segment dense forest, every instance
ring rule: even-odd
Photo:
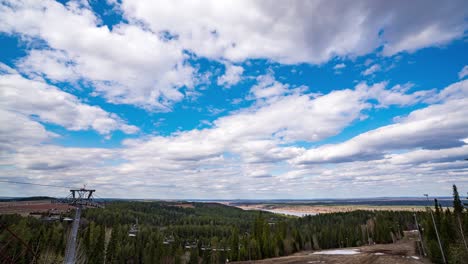
[[[416,229],[414,214],[410,212],[380,211],[357,211],[342,213],[324,214],[299,218],[283,216],[266,212],[249,211],[214,203],[196,203],[125,201],[114,201],[106,203],[105,208],[87,209],[83,211],[79,238],[78,263],[221,263],[239,260],[252,260],[287,255],[302,250],[350,247],[378,243],[390,243],[402,238],[404,230]],[[468,231],[468,214],[462,203],[454,186],[454,207],[445,209],[436,201],[431,215],[429,211],[416,213],[423,239],[423,246],[429,257],[434,263],[444,263],[434,227],[434,222],[437,227],[447,263],[466,263],[468,252],[463,241],[461,230]],[[40,263],[62,263],[67,234],[71,223],[61,222],[46,222],[30,217],[22,217],[18,215],[0,215],[0,223],[12,230],[36,252]],[[3,247],[8,256],[21,256],[18,263],[30,263],[33,257],[19,242],[13,241]],[[0,233],[0,241],[4,241],[4,233]]]
[[[431,260],[435,263],[444,263],[442,253],[443,251],[447,263],[468,263],[468,248],[466,239],[468,236],[468,211],[464,205],[459,196],[457,188],[454,184],[453,187],[453,195],[454,199],[452,208],[447,208],[444,210],[436,198],[434,201],[434,208],[432,211],[432,216],[430,213],[426,213],[422,225],[422,232],[427,252]],[[442,252],[438,243],[436,230],[434,224],[437,228],[442,248]]]

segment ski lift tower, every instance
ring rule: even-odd
[[[75,216],[73,222],[72,229],[68,238],[65,254],[64,261],[65,264],[75,264],[76,258],[76,244],[81,214],[81,210],[88,207],[100,208],[104,207],[102,205],[94,201],[93,193],[97,190],[86,189],[85,187],[80,189],[70,189],[70,195],[62,202],[64,202],[76,207]]]

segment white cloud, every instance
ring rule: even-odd
[[[464,36],[467,26],[465,19],[466,2],[414,1],[410,3],[363,1],[356,3],[331,3],[327,1],[296,1],[280,4],[267,1],[230,1],[221,3],[217,1],[158,1],[136,0],[114,3],[130,23],[121,22],[108,29],[88,6],[71,1],[64,5],[54,1],[24,1],[3,2],[0,7],[0,31],[9,34],[18,34],[31,45],[27,56],[18,62],[18,69],[30,76],[39,75],[55,81],[84,81],[95,89],[95,95],[103,96],[110,102],[118,104],[131,104],[153,111],[170,111],[173,104],[181,101],[194,91],[198,76],[195,69],[187,62],[188,56],[185,51],[193,52],[197,56],[223,61],[241,62],[247,59],[263,58],[283,63],[307,63],[320,64],[336,57],[353,57],[368,54],[383,46],[383,54],[390,55],[405,51],[411,52],[421,48],[443,44]],[[219,83],[228,86],[238,82],[242,71],[238,66],[230,65],[227,70],[227,74],[219,79]],[[425,16],[413,16],[424,9]],[[335,19],[323,19],[331,16]],[[172,36],[168,39],[164,34]],[[38,49],[46,44],[46,48]]]
[[[468,145],[462,145],[464,146],[451,148],[433,150],[431,149],[421,149],[406,153],[400,154],[389,154],[386,158],[390,162],[394,164],[404,164],[411,165],[427,163],[439,163],[446,162],[463,161],[468,155]]]
[[[289,141],[301,140],[312,141],[316,141],[337,133],[345,126],[360,116],[360,111],[370,106],[363,99],[359,94],[352,90],[343,90],[339,91],[335,91],[323,96],[313,97],[309,95],[293,94],[277,98],[271,101],[267,101],[251,108],[238,112],[234,115],[220,118],[213,123],[217,126],[221,127],[229,131],[228,135],[248,138],[252,136],[267,137],[272,137]],[[314,124],[321,124],[320,128],[314,125]]]
[[[120,130],[129,134],[137,132],[138,128],[127,124],[114,114],[105,111],[99,107],[87,105],[81,102],[78,98],[71,94],[62,91],[56,87],[47,84],[41,79],[30,80],[23,77],[6,66],[1,64],[3,71],[0,75],[0,108],[6,111],[26,116],[37,116],[40,121],[59,125],[71,130],[84,130],[93,129],[102,134],[108,134],[115,130]],[[9,122],[4,124],[9,127]]]
[[[448,43],[452,40],[460,37],[460,30],[466,28],[466,24],[462,23],[457,25],[458,24],[453,24],[454,29],[448,30],[439,24],[433,23],[435,24],[429,24],[410,35],[402,36],[398,42],[385,44],[383,54],[389,56],[396,54],[402,51],[413,52],[419,49],[427,47],[432,46],[442,45]],[[393,34],[401,34],[395,32]],[[448,13],[445,9],[444,11]]]
[[[264,170],[271,169],[271,164],[290,159],[302,153],[302,149],[294,146],[286,147],[281,144],[299,141],[317,141],[338,133],[345,127],[358,118],[362,110],[370,107],[361,91],[353,90],[342,90],[319,96],[311,96],[298,93],[280,96],[274,100],[260,101],[251,107],[214,120],[209,128],[174,133],[170,136],[156,136],[140,139],[125,140],[120,156],[128,161],[120,166],[115,170],[131,175],[151,171],[163,174],[174,173],[192,175],[199,175],[200,171],[211,169],[227,170],[229,174],[241,171],[243,175],[251,175],[238,166],[248,166],[248,170]]]
[[[120,6],[129,21],[143,21],[155,32],[166,30],[177,36],[181,45],[202,56],[213,58],[225,58],[235,61],[241,61],[247,58],[266,58],[285,63],[307,62],[312,63],[323,63],[336,56],[355,56],[369,53],[384,45],[384,54],[389,55],[404,51],[411,51],[430,46],[444,44],[454,39],[463,37],[466,26],[465,16],[466,2],[461,0],[444,3],[437,1],[386,2],[364,1],[346,3],[330,1],[294,1],[279,4],[268,1],[230,1],[226,2],[212,1],[170,1],[133,0],[123,1]],[[425,16],[414,16],[423,9]]]
[[[66,148],[60,147],[38,146],[18,149],[19,154],[9,156],[8,160],[2,161],[2,165],[18,165],[14,170],[7,167],[2,172],[3,177],[13,177],[17,181],[42,182],[78,187],[85,183],[97,189],[100,197],[112,197],[130,188],[134,191],[127,196],[133,198],[175,198],[180,199],[201,198],[278,198],[286,195],[290,198],[357,197],[395,196],[429,192],[434,195],[446,195],[450,193],[451,184],[455,183],[461,189],[468,187],[468,169],[465,161],[458,161],[458,157],[466,155],[466,146],[444,150],[421,150],[432,154],[413,152],[392,155],[379,160],[322,166],[323,165],[289,167],[272,163],[244,163],[236,157],[218,157],[202,160],[180,160],[168,162],[164,159],[158,159],[159,152],[153,153],[153,149],[125,149],[114,150]],[[12,187],[1,190],[4,195],[10,195],[15,193],[34,194],[48,194],[41,189],[16,190]],[[129,160],[118,161],[115,157],[124,157]],[[84,156],[82,160],[78,159],[80,154]],[[446,155],[445,160],[439,157]],[[409,159],[413,162],[404,162]]]
[[[252,107],[235,112],[212,121],[210,127],[204,129],[179,132],[167,137],[159,136],[141,139],[124,140],[125,151],[122,157],[133,162],[123,165],[121,169],[127,173],[143,170],[153,170],[176,171],[184,169],[193,170],[205,166],[216,164],[221,167],[229,163],[229,157],[235,157],[235,164],[252,164],[248,168],[254,170],[260,165],[264,171],[266,164],[272,164],[292,159],[304,153],[304,149],[294,146],[282,146],[288,144],[300,141],[312,142],[321,140],[337,134],[352,122],[360,118],[363,110],[369,109],[372,105],[367,101],[371,98],[379,97],[369,92],[378,89],[382,94],[385,90],[386,83],[379,83],[372,86],[360,84],[353,90],[347,89],[333,92],[323,95],[309,95],[298,92],[290,94],[275,93],[275,99],[257,101]],[[277,81],[270,75],[266,75],[259,78],[259,83],[265,82],[273,86],[288,86]],[[385,101],[385,104],[410,104],[409,99],[398,101]],[[401,89],[393,88],[390,93],[396,93],[405,92]],[[412,97],[415,103],[419,99]]]
[[[466,117],[468,114],[468,101],[465,93],[465,98],[457,99],[452,98],[440,104],[435,104],[419,110],[415,110],[406,117],[400,119],[397,123],[366,132],[342,143],[327,145],[307,150],[304,154],[294,159],[293,163],[300,164],[348,162],[358,160],[363,160],[380,159],[385,153],[395,150],[420,148],[429,149],[436,149],[460,146],[465,144],[462,140],[468,137],[468,121]],[[446,88],[453,92],[453,87],[457,87],[466,90],[468,82],[464,82],[456,86],[452,85]]]
[[[281,96],[287,94],[285,93],[291,92],[289,85],[281,83],[275,80],[274,76],[270,73],[265,75],[261,75],[256,78],[257,84],[251,87],[250,92],[254,99],[261,99]]]
[[[42,123],[53,123],[71,130],[95,130],[107,136],[117,129],[131,134],[138,130],[114,114],[90,105],[48,83],[84,83],[94,89],[93,94],[116,104],[131,104],[153,111],[170,111],[172,105],[185,99],[194,100],[200,93],[193,87],[209,80],[212,75],[198,72],[188,61],[188,53],[225,63],[226,70],[216,83],[229,87],[241,81],[245,70],[239,64],[250,59],[263,58],[273,62],[321,64],[335,58],[352,58],[381,50],[383,56],[443,45],[464,36],[466,29],[466,1],[413,1],[409,2],[387,1],[332,2],[328,1],[295,1],[284,3],[265,1],[124,1],[115,4],[129,21],[106,27],[86,4],[69,1],[66,5],[47,1],[13,1],[0,3],[0,32],[19,36],[27,48],[27,56],[16,61],[17,72],[0,63],[0,135],[0,163],[3,177],[76,186],[88,182],[104,196],[112,196],[130,187],[134,196],[168,198],[266,198],[284,194],[291,198],[328,196],[331,189],[337,196],[357,194],[365,196],[397,195],[441,189],[441,185],[459,184],[468,188],[468,167],[460,158],[466,157],[468,80],[453,84],[436,94],[434,90],[411,92],[411,84],[388,86],[387,82],[372,84],[360,83],[355,88],[333,91],[327,94],[307,94],[305,87],[297,87],[276,80],[271,73],[256,77],[257,82],[249,91],[248,99],[255,99],[250,107],[232,112],[209,123],[207,128],[174,133],[168,136],[149,135],[141,138],[124,140],[120,148],[75,148],[49,145],[47,141],[59,136],[46,130]],[[342,143],[307,149],[297,142],[317,142],[338,134],[355,121],[366,117],[366,111],[374,107],[409,106],[419,102],[434,104],[397,120],[394,124],[369,131]],[[368,58],[362,75],[370,75],[382,69]],[[15,195],[21,191],[13,189],[1,190],[3,195]],[[208,110],[216,115],[225,110],[213,107]],[[343,69],[346,65],[342,63],[334,65],[335,70]],[[462,80],[465,76],[466,65],[458,75]],[[382,193],[383,185],[393,193]],[[425,16],[413,16],[423,10]],[[30,194],[40,194],[31,187]],[[164,33],[174,38],[161,37]]]
[[[93,148],[75,148],[71,147],[67,148],[59,146],[46,145],[42,146],[25,146],[17,149],[13,160],[8,160],[4,163],[12,162],[18,169],[25,169],[35,171],[64,170],[78,169],[81,167],[93,167],[100,166],[110,160],[117,159],[116,151],[111,149]],[[38,156],[38,149],[40,154]]]
[[[424,102],[429,103],[438,103],[451,100],[462,99],[466,99],[468,94],[468,80],[463,80],[458,82],[451,84],[436,94],[428,98],[424,99]]]
[[[79,80],[81,77],[79,73],[76,68],[76,64],[73,60],[68,57],[66,53],[62,51],[48,50],[31,50],[28,56],[23,58],[19,61],[18,65],[21,70],[27,74],[34,75],[34,73],[37,73],[55,81],[68,81],[73,82]]]
[[[29,40],[34,44],[37,39],[42,39],[50,47],[46,49],[34,49],[30,51],[28,56],[19,61],[18,66],[20,70],[30,75],[41,75],[56,81],[74,81],[82,79],[92,84],[97,94],[105,97],[109,102],[135,105],[152,110],[167,111],[173,103],[182,100],[185,96],[179,91],[185,87],[193,87],[193,68],[185,62],[187,57],[178,43],[161,39],[159,35],[155,34],[136,25],[120,24],[116,25],[110,30],[104,26],[100,26],[99,21],[91,10],[84,8],[78,8],[75,2],[69,2],[66,6],[54,1],[15,1],[0,6],[0,31],[12,34],[19,34],[25,39]]]
[[[468,65],[465,65],[462,69],[458,74],[459,79],[461,79],[465,78],[468,74]]]
[[[0,127],[0,150],[15,150],[18,146],[29,145],[34,145],[40,143],[57,136],[56,134],[47,131],[42,125],[35,121],[31,120],[25,116],[14,112],[4,110],[0,108],[0,123],[2,124]]]
[[[362,72],[362,75],[366,76],[371,75],[381,70],[381,66],[379,64],[375,64],[371,66]]]
[[[225,71],[224,75],[220,76],[217,81],[217,85],[224,86],[228,88],[232,86],[237,84],[242,79],[242,75],[244,71],[244,67],[234,65],[229,63],[225,63]]]
[[[402,181],[429,190],[440,190],[440,185],[456,183],[467,186],[468,168],[457,160],[466,154],[467,148],[457,139],[466,137],[467,125],[463,118],[466,114],[466,85],[463,81],[447,87],[434,97],[438,104],[413,112],[393,125],[367,132],[356,138],[357,146],[345,141],[344,146],[330,145],[330,149],[319,151],[328,158],[310,156],[311,149],[295,146],[295,142],[316,142],[337,134],[363,115],[363,111],[373,106],[373,98],[378,101],[377,106],[400,105],[410,105],[428,98],[415,93],[409,93],[410,85],[388,87],[386,82],[370,85],[360,83],[353,89],[338,90],[322,95],[303,94],[305,90],[289,93],[279,93],[267,100],[257,100],[251,107],[233,112],[212,122],[209,128],[178,132],[168,136],[152,136],[124,141],[121,147],[113,149],[87,148],[71,148],[38,144],[52,137],[41,125],[23,114],[19,113],[15,117],[9,110],[3,123],[16,121],[19,132],[15,135],[13,126],[8,126],[9,132],[1,132],[9,137],[8,154],[1,157],[0,164],[5,166],[1,177],[23,176],[15,180],[34,181],[47,181],[55,184],[78,186],[85,182],[99,189],[100,196],[112,196],[126,188],[134,189],[134,197],[181,198],[256,198],[274,198],[279,193],[286,194],[293,198],[327,196],[332,189],[336,195],[363,194],[381,196],[386,194],[372,191],[383,186],[389,187],[401,185]],[[270,76],[262,77],[257,81],[289,87]],[[68,98],[66,94],[49,85],[47,89],[52,89],[54,96]],[[404,186],[396,189],[403,194],[408,194]],[[12,69],[4,68],[3,72],[13,75]],[[322,165],[322,163],[335,162],[333,166]],[[25,80],[35,85],[39,80]],[[13,191],[6,189],[5,195]],[[339,161],[349,161],[343,165]],[[304,156],[309,159],[300,161]],[[45,98],[49,96],[35,96]]]
[[[409,83],[402,85],[396,85],[387,90],[388,82],[381,82],[370,86],[364,83],[360,83],[355,87],[365,93],[368,98],[372,99],[376,99],[378,102],[376,107],[387,107],[391,105],[405,106],[412,105],[416,103],[428,100],[432,100],[436,95],[434,90],[421,90],[411,93],[407,92],[412,88],[413,84]]]
[[[338,64],[336,64],[333,68],[333,69],[338,70],[345,68],[346,68],[346,64],[342,63]]]

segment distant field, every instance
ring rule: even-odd
[[[250,204],[246,205],[232,205],[245,210],[258,210],[289,215],[301,216],[308,215],[312,215],[328,213],[347,212],[359,210],[363,210],[392,211],[422,211],[426,208],[423,206],[415,206],[385,205],[381,206],[373,205],[302,205],[280,204]]]
[[[448,207],[453,205],[453,197],[431,197],[428,202],[425,197],[382,197],[380,198],[359,198],[337,199],[317,199],[295,200],[287,199],[257,200],[247,200],[243,199],[239,200],[228,200],[220,201],[218,202],[234,205],[249,205],[260,204],[289,205],[312,205],[316,206],[321,205],[325,205],[329,206],[336,205],[358,205],[381,206],[422,206],[433,205],[433,199],[437,198],[439,203],[444,207]]]
[[[219,203],[247,210],[259,210],[288,215],[300,216],[352,211],[359,210],[396,211],[422,211],[428,203],[425,199],[403,199],[387,198],[385,199],[359,199],[337,200],[306,200],[302,201],[298,200],[247,200],[217,201]],[[52,203],[52,200],[44,197],[34,197],[32,198],[19,198],[12,200],[6,199],[0,202],[0,214],[10,214],[17,213],[23,215],[27,215],[32,212],[44,212],[55,209],[59,212],[64,212],[72,208],[67,205],[58,203]],[[192,203],[182,202],[177,202],[170,205],[182,208],[193,208]],[[443,206],[451,206],[449,199],[439,198],[439,200]]]
[[[347,212],[359,210],[378,211],[424,211],[426,206],[433,206],[433,200],[420,197],[384,197],[380,198],[360,198],[338,199],[321,199],[299,200],[278,199],[276,200],[242,200],[220,201],[219,202],[227,205],[237,207],[246,210],[258,210],[287,215],[300,216],[322,214],[342,212]],[[449,197],[437,197],[439,203],[444,207],[452,208],[453,200]]]
[[[25,216],[29,215],[29,213],[34,212],[46,212],[50,210],[53,210],[58,213],[62,212],[66,212],[74,208],[66,204],[58,203],[52,203],[51,200],[35,200],[33,201],[20,201],[0,202],[0,214],[19,214]]]

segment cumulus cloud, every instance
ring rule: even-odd
[[[452,99],[445,101],[440,104],[435,104],[422,109],[413,111],[406,117],[399,119],[397,123],[366,132],[342,143],[322,146],[317,148],[310,149],[300,156],[294,159],[294,163],[301,164],[346,162],[358,160],[369,160],[382,158],[385,153],[394,150],[419,148],[428,149],[437,149],[461,146],[465,144],[464,139],[468,137],[468,120],[465,118],[468,113],[468,101],[465,93],[465,97],[460,99]],[[447,87],[446,89],[453,92],[453,87],[457,87],[465,92],[468,82],[463,82],[456,85]],[[445,89],[440,93],[444,95]]]
[[[111,149],[93,148],[66,148],[58,146],[48,145],[36,147],[27,146],[21,147],[14,156],[14,165],[20,169],[27,169],[35,171],[45,170],[78,169],[81,167],[95,167],[106,163],[108,160],[117,159],[117,152]],[[38,155],[38,150],[40,150],[40,155]]]
[[[381,82],[373,85],[369,86],[365,83],[358,84],[356,88],[362,92],[370,99],[376,99],[378,103],[377,103],[376,107],[387,107],[392,105],[405,106],[412,105],[419,102],[431,100],[434,100],[436,94],[435,90],[420,90],[415,92],[409,93],[409,91],[413,85],[409,83],[402,85],[396,85],[387,90],[388,82]]]
[[[405,153],[399,154],[389,154],[385,159],[394,164],[403,164],[412,165],[426,163],[439,163],[450,162],[463,161],[468,155],[468,145],[463,145],[463,146],[451,148],[439,149],[421,149]]]
[[[430,184],[411,177],[416,174],[423,174],[425,178],[445,182],[460,182],[460,175],[466,175],[468,168],[458,161],[466,154],[467,148],[461,139],[467,138],[467,125],[463,118],[466,114],[465,84],[461,82],[449,86],[439,93],[438,103],[416,111],[392,125],[370,131],[344,143],[309,149],[292,144],[296,142],[317,142],[337,134],[356,120],[375,103],[371,99],[377,99],[377,105],[406,105],[418,102],[424,98],[408,93],[409,86],[387,87],[387,82],[370,85],[360,83],[353,89],[338,90],[322,95],[312,95],[299,92],[277,96],[274,100],[260,100],[249,107],[214,120],[209,128],[178,132],[168,136],[149,136],[142,138],[124,140],[122,147],[113,149],[91,148],[87,149],[35,144],[29,146],[22,144],[10,149],[10,153],[0,159],[5,168],[14,167],[3,171],[3,177],[21,174],[29,181],[45,180],[58,184],[74,185],[91,182],[104,195],[111,195],[117,190],[130,187],[137,191],[135,197],[147,196],[149,192],[158,189],[156,197],[169,198],[194,197],[209,198],[268,197],[279,192],[301,196],[312,192],[314,197],[326,196],[322,188],[339,192],[344,182],[355,193],[378,186],[390,186],[402,181],[430,188]],[[51,137],[41,125],[20,114],[19,127],[24,120],[32,125],[31,133],[38,138],[31,137],[23,126],[18,135],[17,142],[41,142]],[[322,163],[336,163],[331,168]],[[397,99],[389,100],[387,92]],[[317,180],[321,183],[320,188],[315,188]],[[155,181],[159,184],[152,185],[147,183]],[[446,178],[439,180],[442,175]]]
[[[45,146],[38,146],[33,149],[25,150],[19,166],[13,170],[4,169],[2,177],[12,177],[16,180],[29,181],[45,181],[55,184],[80,187],[82,183],[87,183],[98,189],[100,197],[110,197],[130,188],[134,191],[127,196],[134,198],[143,198],[147,197],[189,199],[194,197],[205,198],[278,198],[278,195],[286,195],[290,198],[327,197],[333,192],[334,197],[348,197],[352,195],[357,197],[406,195],[410,193],[423,193],[429,190],[436,190],[438,194],[449,193],[451,184],[456,183],[460,186],[466,186],[468,169],[466,161],[456,161],[466,153],[466,147],[453,148],[437,153],[438,150],[422,150],[434,152],[431,156],[438,156],[438,160],[432,160],[426,153],[420,154],[411,152],[392,155],[383,159],[362,162],[358,161],[328,166],[317,164],[313,166],[297,166],[291,167],[277,166],[273,164],[243,163],[236,157],[214,158],[202,161],[188,161],[166,162],[146,153],[142,152],[140,157],[130,161],[126,160],[116,163],[112,155],[108,156],[98,149],[92,149],[85,155],[85,162],[80,162],[75,154],[80,153],[80,149],[72,149],[63,156],[50,154],[63,152],[62,147],[55,149],[45,150],[45,158],[41,158],[39,153]],[[33,194],[48,194],[43,190],[32,188],[21,192]],[[128,153],[126,149],[114,150],[115,156],[121,157],[121,153]],[[20,191],[12,188],[5,190],[4,195]],[[11,155],[8,165],[20,158]],[[144,162],[143,155],[150,156],[150,161]],[[404,161],[413,156],[410,163]],[[127,158],[138,153],[129,153]],[[440,159],[444,155],[448,155],[446,159]],[[103,160],[107,162],[95,163]]]
[[[465,1],[453,1],[443,4],[438,1],[414,1],[410,3],[395,1],[386,2],[362,1],[345,3],[334,1],[293,1],[286,3],[279,3],[271,1],[232,1],[220,3],[219,1],[164,1],[132,0],[122,2],[120,7],[125,17],[131,21],[143,21],[154,31],[168,30],[175,35],[183,46],[202,56],[213,58],[225,58],[236,61],[241,61],[247,58],[266,58],[285,63],[307,62],[312,63],[322,63],[336,56],[362,55],[373,51],[380,46],[384,47],[383,54],[391,55],[404,51],[411,51],[430,46],[443,44],[463,36],[466,29],[465,13],[466,5]],[[421,17],[413,15],[423,9],[427,14]]]
[[[108,134],[115,130],[120,130],[129,134],[137,132],[139,128],[127,124],[116,115],[105,111],[99,107],[95,106],[91,106],[83,103],[76,97],[59,89],[55,86],[49,85],[40,79],[36,79],[32,80],[24,78],[12,69],[2,64],[1,66],[3,70],[0,74],[0,108],[4,111],[12,112],[9,116],[14,115],[23,115],[20,120],[28,119],[29,116],[36,116],[40,121],[59,125],[71,130],[85,130],[92,129],[102,134]],[[24,127],[39,130],[43,129],[41,125],[35,122]],[[10,129],[14,127],[14,123],[5,122],[4,127],[12,126]],[[38,135],[46,135],[43,133],[38,133]]]
[[[148,166],[179,167],[179,161],[186,167],[189,163],[196,164],[204,160],[215,160],[222,157],[226,153],[233,153],[248,163],[261,163],[276,162],[292,158],[302,153],[299,147],[280,147],[279,144],[301,141],[318,141],[337,134],[345,127],[360,117],[362,111],[371,107],[368,101],[368,90],[379,88],[383,89],[384,85],[365,86],[360,84],[353,90],[349,89],[338,91],[334,91],[324,95],[312,95],[297,93],[281,96],[273,100],[261,101],[251,107],[214,120],[210,128],[179,132],[168,137],[156,136],[150,138],[125,140],[123,144],[126,148],[124,156],[130,155],[125,159],[132,160],[137,159]],[[285,85],[273,79],[272,82],[281,85]],[[149,158],[147,153],[153,153]],[[141,168],[142,164],[136,167]]]
[[[13,150],[19,146],[26,145],[31,145],[40,143],[56,137],[57,135],[51,132],[48,132],[41,124],[30,119],[23,115],[13,112],[0,109],[0,121],[2,125],[0,127],[0,150]]]
[[[345,90],[331,93],[317,98],[297,94],[283,97],[274,101],[258,105],[215,120],[210,128],[175,133],[169,137],[158,136],[145,139],[139,139],[125,140],[123,144],[126,148],[124,156],[129,160],[138,161],[138,166],[125,167],[128,169],[135,169],[150,166],[163,167],[167,169],[171,167],[183,168],[196,167],[202,162],[220,158],[226,153],[231,153],[242,158],[243,162],[261,163],[284,160],[293,157],[298,148],[293,147],[285,148],[276,146],[281,142],[293,142],[301,140],[316,141],[338,133],[351,122],[359,117],[361,110],[369,106],[350,90]],[[321,127],[313,126],[317,123],[322,123]],[[291,121],[291,116],[298,117]],[[337,107],[330,111],[332,105]],[[153,153],[149,157],[147,153]]]
[[[259,137],[272,137],[287,141],[295,141],[299,140],[316,141],[338,133],[341,129],[360,116],[361,111],[369,107],[361,95],[353,90],[347,89],[346,90],[334,91],[328,94],[322,96],[318,96],[305,94],[293,94],[262,102],[255,106],[238,112],[234,115],[223,117],[214,121],[215,126],[226,129],[228,137],[233,136],[244,138]],[[313,124],[321,124],[321,126],[317,126]]]
[[[92,84],[97,95],[102,95],[110,102],[122,104],[131,104],[152,110],[167,111],[173,103],[182,100],[184,96],[180,89],[193,86],[193,77],[194,69],[184,61],[188,58],[178,43],[168,41],[153,33],[138,26],[121,23],[110,29],[105,26],[101,26],[99,20],[91,10],[85,7],[79,7],[75,2],[71,1],[66,5],[53,1],[14,1],[10,3],[3,3],[0,7],[0,31],[10,34],[17,34],[30,41],[34,44],[38,39],[43,40],[48,47],[44,49],[32,49],[27,56],[18,62],[18,68],[29,75],[39,75],[55,81],[71,81],[84,80]]]
[[[123,148],[119,155],[128,162],[118,167],[120,171],[129,173],[151,169],[169,171],[194,170],[208,164],[226,166],[226,153],[230,153],[244,162],[260,164],[290,159],[299,153],[300,149],[296,147],[280,147],[279,144],[303,140],[310,141],[317,141],[338,133],[351,122],[359,117],[361,111],[369,107],[360,93],[354,90],[343,90],[330,93],[322,96],[314,97],[304,94],[293,94],[281,97],[276,100],[263,102],[248,108],[214,120],[211,127],[199,130],[193,130],[175,133],[169,136],[155,136],[137,139],[128,139],[123,142]],[[290,116],[296,116],[295,120],[291,120]],[[312,125],[319,123],[323,126]]]
[[[301,141],[318,141],[338,133],[361,115],[361,111],[371,106],[360,89],[348,89],[340,91],[334,91],[324,95],[312,95],[296,93],[279,96],[274,100],[261,100],[250,107],[219,118],[213,121],[209,128],[178,132],[168,136],[154,136],[137,139],[124,140],[122,149],[118,150],[119,155],[125,162],[111,169],[115,175],[132,175],[136,178],[143,179],[154,177],[166,184],[182,185],[189,190],[197,189],[197,196],[210,195],[217,193],[207,189],[203,182],[209,180],[212,188],[226,191],[232,187],[236,194],[243,190],[248,190],[260,184],[253,180],[260,178],[268,179],[275,178],[272,170],[278,169],[278,165],[303,153],[303,149],[294,145],[287,146],[283,145]],[[258,188],[267,193],[272,187],[263,186]]]
[[[242,75],[244,71],[244,67],[234,65],[229,63],[225,63],[225,73],[217,79],[217,84],[221,86],[224,86],[228,88],[232,86],[237,84],[242,79]]]
[[[252,96],[252,99],[262,99],[276,97],[281,96],[289,92],[290,87],[289,85],[278,82],[270,72],[269,74],[263,75],[256,77],[257,84],[251,87],[250,92]]]
[[[32,44],[27,56],[18,61],[18,68],[29,75],[39,75],[55,81],[87,81],[95,90],[95,94],[104,97],[110,102],[118,104],[131,104],[153,111],[170,111],[173,104],[182,101],[186,94],[193,94],[194,85],[198,84],[196,70],[187,61],[191,54],[216,60],[239,62],[249,59],[261,58],[284,63],[323,63],[335,57],[353,57],[368,54],[383,46],[383,55],[391,55],[406,51],[411,52],[421,48],[443,44],[462,37],[467,27],[465,19],[466,1],[452,1],[443,4],[438,1],[380,2],[363,0],[356,3],[331,3],[327,1],[296,1],[280,4],[269,1],[231,1],[223,3],[216,1],[123,1],[113,5],[129,21],[113,25],[111,29],[104,25],[89,6],[70,1],[66,5],[53,1],[24,1],[3,2],[0,7],[0,31],[9,34],[15,34]],[[238,82],[242,72],[241,66],[229,65],[224,76],[218,79],[218,84],[229,86]],[[414,13],[423,9],[427,15],[414,17]],[[378,64],[369,68],[369,74],[377,70]],[[322,19],[331,16],[335,19]]]
[[[468,80],[464,80],[451,84],[442,90],[432,96],[429,97],[424,99],[424,102],[432,104],[447,101],[459,99],[466,99],[466,98],[468,94]]]
[[[248,190],[271,195],[272,190],[292,191],[309,181],[308,177],[322,177],[325,185],[335,183],[368,170],[361,165],[353,172],[344,173],[337,168],[329,173],[341,175],[334,177],[327,176],[326,171],[331,170],[322,168],[316,169],[308,167],[310,160],[297,162],[304,157],[310,157],[310,151],[293,143],[298,142],[317,142],[339,133],[350,124],[361,117],[364,110],[372,108],[371,98],[386,105],[395,104],[405,105],[420,100],[399,86],[387,88],[387,83],[379,83],[372,85],[361,83],[354,88],[334,91],[327,94],[306,94],[304,89],[294,93],[280,93],[273,99],[256,101],[252,106],[215,119],[208,128],[177,132],[167,136],[149,136],[142,138],[124,140],[121,148],[112,149],[85,149],[43,145],[17,147],[2,163],[16,166],[15,172],[7,170],[6,175],[20,171],[24,175],[29,175],[33,179],[43,171],[48,171],[49,180],[63,179],[64,174],[75,177],[84,182],[92,181],[97,185],[102,184],[103,192],[113,183],[124,176],[127,180],[124,185],[139,188],[149,188],[144,183],[156,180],[163,186],[177,186],[179,193],[173,192],[171,187],[165,189],[164,197],[180,197],[180,190],[188,194],[192,193],[198,197],[218,195],[222,196],[227,190],[233,191],[233,195],[248,195]],[[363,146],[372,150],[384,148],[379,142],[379,137],[372,138],[363,133]],[[450,127],[451,135],[462,134],[463,126],[456,131],[451,124],[457,120],[455,115],[447,119],[446,131]],[[463,111],[461,105],[454,104],[455,98],[450,105],[455,110],[433,109],[428,114]],[[398,148],[407,148],[418,142],[414,138],[403,140],[399,139]],[[399,123],[418,123],[421,118],[416,112]],[[411,99],[388,100],[385,91],[400,96],[409,95]],[[459,147],[458,141],[451,141],[447,139],[443,145],[432,147]],[[284,86],[288,85],[266,76],[259,79],[260,84],[264,78],[269,79],[268,83]],[[396,156],[391,156],[389,166],[403,166]],[[373,182],[364,173],[356,182]],[[384,127],[384,132],[378,132],[392,137],[396,134]],[[383,158],[388,153],[380,153],[373,151],[374,158],[379,157]],[[411,130],[406,126],[393,129],[398,132]],[[264,184],[258,181],[259,177],[269,182]],[[387,169],[382,164],[382,174]],[[205,185],[206,181],[210,181],[210,186]],[[87,171],[78,175],[77,171]],[[423,135],[427,142],[432,141]],[[440,166],[444,166],[442,160]]]
[[[107,28],[88,4],[70,1],[65,4],[52,1],[5,1],[0,4],[0,32],[17,37],[26,48],[26,56],[14,61],[17,72],[0,63],[0,120],[4,125],[0,127],[0,164],[3,178],[71,185],[91,183],[105,195],[131,187],[134,195],[151,195],[162,198],[249,198],[270,197],[280,193],[301,197],[324,197],[332,190],[337,196],[351,193],[372,196],[407,194],[429,188],[440,190],[440,185],[456,182],[468,185],[468,166],[459,159],[467,155],[467,81],[463,80],[440,90],[413,91],[411,83],[389,86],[388,81],[373,84],[361,83],[352,88],[314,94],[306,87],[299,87],[276,80],[272,72],[255,77],[255,83],[246,94],[236,96],[248,99],[249,107],[230,112],[213,106],[208,110],[214,114],[229,113],[210,122],[206,128],[175,132],[166,136],[154,135],[124,140],[118,148],[73,148],[48,144],[57,134],[47,131],[45,123],[55,124],[70,130],[95,130],[106,137],[116,130],[134,134],[139,129],[99,107],[86,104],[75,96],[59,89],[60,82],[76,88],[83,84],[94,90],[92,94],[115,104],[128,104],[152,111],[171,111],[174,104],[200,96],[197,84],[208,82],[213,75],[199,71],[193,61],[202,58],[225,64],[225,72],[216,79],[218,85],[230,87],[240,82],[245,74],[242,66],[258,59],[265,59],[269,65],[302,63],[321,64],[337,59],[344,60],[377,52],[382,57],[446,44],[463,37],[466,31],[466,1],[459,0],[442,3],[438,1],[360,1],[354,2],[322,1],[295,1],[280,3],[267,0],[253,1],[160,1],[136,0],[110,1],[125,19]],[[395,120],[393,124],[369,131],[344,142],[316,147],[308,147],[338,134],[351,124],[365,117],[370,109],[414,105],[418,103],[432,104]],[[370,76],[383,68],[369,58],[361,75]],[[347,66],[343,62],[332,67],[337,72]],[[466,65],[459,73],[460,80],[466,77]],[[379,186],[387,186],[392,193],[383,193]],[[424,16],[413,16],[423,10]],[[400,186],[403,180],[408,186]]]

